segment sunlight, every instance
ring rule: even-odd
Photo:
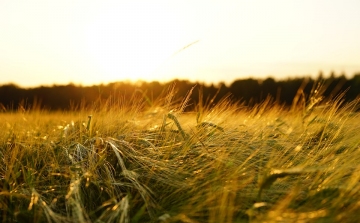
[[[175,79],[185,79],[209,82],[231,82],[236,79],[248,77],[261,78],[271,75],[278,78],[296,75],[307,75],[316,76],[320,70],[325,72],[329,70],[352,75],[360,70],[359,56],[360,46],[360,26],[359,1],[350,0],[329,2],[324,0],[315,1],[305,0],[300,2],[280,0],[270,1],[263,0],[253,1],[207,1],[125,0],[85,1],[81,0],[49,1],[41,0],[34,3],[24,0],[16,1],[0,1],[0,83],[13,82],[23,86],[29,86],[74,83],[89,85],[94,84],[128,80],[133,81],[140,79],[147,81],[169,81]],[[197,44],[182,50],[186,46],[199,40]]]
[[[133,4],[125,4],[116,9],[110,8],[103,8],[100,13],[96,16],[94,22],[87,28],[87,44],[90,55],[96,66],[103,72],[102,77],[107,80],[115,80],[124,79],[136,81],[140,79],[149,81],[155,79],[149,75],[184,44],[183,24],[180,17],[176,12],[170,8],[163,5],[149,4]],[[156,78],[162,78],[158,76]]]

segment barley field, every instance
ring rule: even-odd
[[[44,110],[20,108],[16,111],[0,113],[0,200],[1,222],[119,222],[123,223],[150,222],[182,222],[186,223],[207,222],[213,223],[232,222],[360,222],[360,119],[357,102],[343,103],[340,96],[330,101],[322,101],[317,96],[295,100],[292,108],[283,107],[269,99],[251,109],[239,103],[233,103],[225,98],[215,106],[210,103],[194,105],[193,111],[186,110],[190,95],[181,101],[174,101],[169,91],[165,96],[155,101],[135,97],[131,100],[112,99],[105,102],[94,102],[93,106],[74,111],[50,112]]]

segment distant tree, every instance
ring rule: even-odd
[[[18,105],[25,99],[26,99],[26,95],[25,90],[18,87],[17,85],[13,84],[9,84],[1,86],[0,91],[0,95],[1,99],[0,103],[7,109],[13,110],[11,109],[17,109]]]
[[[353,100],[359,97],[360,91],[360,73],[357,74],[356,73],[352,79],[348,81],[349,89],[347,92],[347,100]]]
[[[261,93],[260,92],[260,88],[259,81],[255,80],[256,79],[248,78],[250,79],[238,80],[234,81],[230,86],[230,92],[239,100],[244,100],[246,104],[252,105],[256,103],[257,102],[259,102]]]
[[[279,86],[278,85],[276,81],[272,78],[267,78],[262,82],[261,87],[263,94],[262,98],[263,97],[271,96],[272,98],[276,98],[277,91]]]
[[[79,108],[80,104],[85,106],[94,104],[98,101],[113,100],[120,100],[131,101],[135,95],[144,99],[150,103],[169,92],[169,89],[173,87],[175,82],[175,93],[171,102],[181,102],[194,86],[189,105],[186,109],[194,109],[200,100],[202,104],[211,107],[230,94],[229,100],[240,101],[249,106],[255,105],[270,96],[274,98],[280,103],[291,106],[296,95],[302,94],[308,99],[320,83],[323,87],[321,93],[326,98],[325,101],[330,100],[341,93],[347,91],[343,99],[347,101],[353,100],[359,96],[360,92],[360,73],[355,74],[352,79],[347,79],[345,73],[338,76],[333,72],[326,79],[321,72],[314,81],[310,78],[299,78],[276,81],[274,78],[268,78],[262,81],[250,78],[237,80],[228,86],[222,83],[207,85],[199,83],[195,83],[185,80],[176,80],[169,82],[163,84],[155,81],[149,83],[145,82],[133,84],[128,82],[118,82],[105,85],[96,85],[83,87],[72,84],[65,85],[41,86],[36,88],[24,89],[19,87],[14,84],[7,84],[0,87],[0,110],[16,110],[20,105],[26,108],[30,108],[41,104],[41,107],[51,110],[66,110]]]

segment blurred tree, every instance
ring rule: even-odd
[[[29,108],[37,106],[41,103],[42,108],[53,110],[67,110],[93,104],[97,101],[107,100],[111,98],[114,102],[119,99],[128,101],[132,100],[135,94],[151,103],[161,96],[164,97],[174,86],[175,92],[172,102],[181,102],[194,86],[189,105],[188,109],[194,109],[201,99],[203,105],[212,106],[229,94],[231,94],[230,100],[240,101],[250,106],[265,100],[268,95],[274,98],[280,103],[291,106],[296,95],[300,93],[308,98],[319,83],[323,83],[323,95],[329,100],[346,91],[345,100],[348,101],[353,100],[359,96],[360,92],[360,73],[356,74],[352,79],[347,79],[345,74],[341,74],[338,78],[333,71],[328,78],[325,78],[321,71],[315,81],[310,78],[299,78],[276,81],[274,78],[268,78],[262,81],[256,80],[252,78],[234,81],[229,87],[223,83],[207,85],[199,83],[192,83],[186,80],[176,80],[162,84],[162,83],[155,81],[149,83],[145,82],[134,83],[124,82],[118,82],[105,85],[96,85],[83,87],[72,84],[65,85],[41,86],[36,88],[24,89],[19,87],[14,84],[7,84],[0,87],[0,98],[1,110],[13,110],[17,109],[19,105]],[[203,94],[201,98],[199,94]]]

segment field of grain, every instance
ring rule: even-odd
[[[181,103],[173,102],[170,94],[152,103],[137,97],[128,102],[117,100],[96,103],[91,107],[71,112],[55,112],[21,109],[15,112],[0,112],[0,200],[1,222],[169,222],[182,222],[186,223],[205,222],[219,223],[224,222],[360,222],[360,119],[357,102],[342,104],[340,98],[325,103],[313,96],[307,101],[295,103],[292,108],[285,108],[275,104],[270,99],[259,105],[251,108],[224,100],[216,105],[198,104],[192,113],[185,110],[187,103],[186,97]]]

